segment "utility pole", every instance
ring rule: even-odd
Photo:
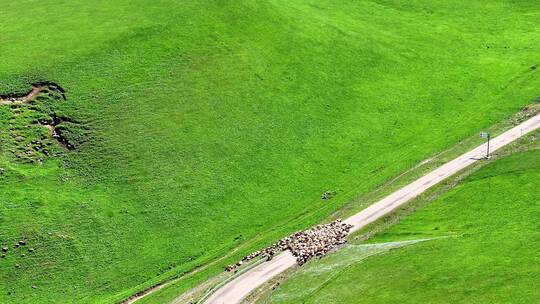
[[[490,133],[486,132],[481,132],[480,135],[481,138],[486,138],[487,140],[487,149],[485,159],[489,160],[490,158],[490,140],[491,138]]]

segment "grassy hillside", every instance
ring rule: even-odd
[[[172,275],[183,273],[243,246],[238,255],[289,232],[318,222],[359,194],[366,192],[424,159],[516,111],[538,97],[540,52],[539,7],[536,1],[315,1],[249,0],[227,1],[118,0],[114,1],[0,0],[0,94],[29,91],[30,82],[52,80],[67,90],[68,101],[53,102],[51,110],[81,122],[81,129],[70,130],[69,136],[79,140],[75,151],[58,150],[40,164],[20,162],[11,151],[17,143],[9,139],[13,121],[1,120],[0,185],[0,245],[11,247],[0,263],[0,303],[110,303]],[[319,194],[330,189],[339,192],[331,201],[322,201]],[[15,117],[14,109],[2,107],[2,117]],[[15,249],[14,244],[23,237],[29,244]]]
[[[499,160],[485,167],[468,177],[459,185],[423,209],[405,218],[398,224],[386,230],[369,241],[373,244],[353,245],[322,260],[313,262],[296,274],[276,292],[268,303],[450,303],[531,303],[538,300],[540,292],[533,287],[540,283],[538,260],[540,233],[538,229],[540,203],[540,149],[521,153]],[[404,240],[424,240],[419,243],[408,243]]]

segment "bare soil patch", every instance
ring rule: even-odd
[[[42,94],[47,94],[51,96],[60,96],[62,99],[67,100],[66,95],[65,96],[66,91],[59,85],[55,83],[51,82],[40,82],[32,84],[32,88],[29,92],[25,93],[13,93],[5,95],[0,95],[0,105],[4,105],[25,103],[29,103],[33,101],[36,97]]]

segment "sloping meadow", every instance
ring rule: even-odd
[[[38,163],[16,161],[0,142],[0,245],[10,247],[0,262],[0,303],[111,303],[165,279],[205,264],[240,247],[239,251],[220,262],[219,268],[260,247],[320,221],[358,195],[371,190],[415,164],[502,119],[536,99],[540,80],[536,67],[539,62],[538,6],[533,1],[516,3],[474,1],[445,3],[380,1],[180,1],[48,1],[3,1],[0,43],[0,95],[28,90],[32,83],[49,80],[65,88],[67,100],[51,104],[51,111],[80,123],[84,130],[69,133],[80,143],[75,150],[63,149]],[[321,193],[330,190],[336,193],[331,199],[321,200]],[[22,239],[27,244],[15,246]]]

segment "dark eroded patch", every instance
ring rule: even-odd
[[[65,115],[58,114],[58,103],[67,100],[66,92],[60,85],[50,82],[41,82],[32,84],[32,89],[26,93],[17,93],[0,95],[0,153],[10,153],[17,162],[38,163],[43,162],[45,158],[65,150],[74,150],[78,145],[71,139],[83,137],[78,134],[74,135],[70,133],[83,132],[84,128],[81,123]]]

